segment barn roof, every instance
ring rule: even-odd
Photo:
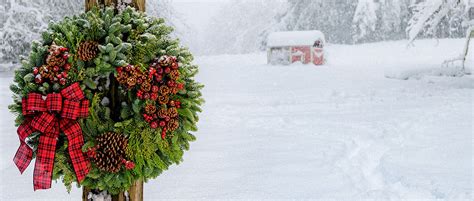
[[[277,32],[271,33],[268,37],[267,42],[267,46],[270,47],[275,47],[298,46],[312,46],[317,39],[318,39],[322,40],[324,44],[325,42],[325,38],[324,34],[320,31],[315,30],[313,31],[295,31],[281,32]]]

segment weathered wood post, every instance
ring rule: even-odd
[[[143,181],[139,180],[141,181],[137,181],[129,188],[128,193],[129,201],[143,201]],[[85,0],[85,10],[86,12],[96,6],[112,6],[117,5],[118,0]],[[145,12],[145,4],[146,0],[132,0],[130,5],[140,11]],[[125,192],[120,192],[119,194],[112,197],[112,201],[127,201]],[[88,196],[89,194],[92,190],[84,187],[83,190],[82,200],[84,201],[88,201]]]

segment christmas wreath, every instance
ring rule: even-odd
[[[193,57],[187,49],[180,46],[178,40],[171,37],[172,28],[166,26],[163,19],[156,19],[129,7],[121,11],[111,8],[95,9],[78,16],[68,17],[57,23],[51,23],[48,28],[42,35],[42,42],[33,42],[30,56],[15,73],[14,84],[10,87],[14,94],[14,104],[9,107],[17,115],[18,135],[20,139],[20,146],[13,160],[21,172],[25,170],[32,159],[36,158],[33,181],[35,190],[51,188],[51,181],[59,179],[70,189],[73,183],[93,189],[106,190],[113,194],[126,190],[137,180],[146,180],[157,177],[171,165],[181,162],[184,151],[189,149],[189,142],[196,139],[190,132],[197,131],[198,113],[203,102],[200,91],[203,86],[193,80],[198,71],[197,66],[191,64]]]

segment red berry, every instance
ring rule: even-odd
[[[71,65],[67,63],[68,64],[66,64],[63,66],[64,70],[70,70],[71,66]]]
[[[172,62],[171,68],[174,69],[178,69],[179,67],[178,63],[174,62],[173,64]]]
[[[166,137],[166,128],[163,128],[161,135],[162,139],[165,139]]]
[[[179,83],[178,85],[177,83],[177,88],[180,90],[184,89],[184,84],[183,83]]]
[[[158,93],[152,93],[150,99],[155,101],[156,100],[158,99]]]
[[[158,68],[157,71],[158,74],[163,74],[163,68]]]
[[[61,85],[65,85],[66,83],[66,79],[62,78],[59,80],[59,82]]]
[[[42,78],[40,77],[36,77],[35,79],[35,83],[39,84],[43,82]]]
[[[123,67],[117,67],[116,70],[118,73],[121,73],[123,69]]]
[[[157,86],[153,86],[152,88],[152,92],[157,93],[159,91],[159,87]]]
[[[63,78],[62,74],[58,74],[55,76],[59,79]]]
[[[165,117],[165,121],[168,122],[170,121],[170,117],[166,116],[168,117]]]
[[[57,50],[52,53],[55,55],[59,55],[60,53],[61,52]]]
[[[130,72],[132,69],[133,68],[132,65],[128,65],[125,67],[125,71]]]
[[[165,127],[166,126],[166,122],[164,121],[160,121],[159,126],[161,127]]]
[[[54,66],[53,69],[54,72],[58,72],[60,70],[59,66]]]
[[[150,99],[150,94],[149,93],[145,93],[143,96],[144,99]]]
[[[170,87],[174,87],[176,83],[175,82],[170,80],[170,81],[167,82],[167,85]]]
[[[63,54],[62,57],[64,59],[68,59],[69,58],[69,54]]]
[[[134,169],[135,165],[134,163],[130,161],[126,161],[125,164],[126,169],[130,170]]]
[[[156,121],[154,122],[153,122],[150,124],[151,128],[156,129],[158,127],[158,123]]]
[[[167,74],[169,74],[171,71],[171,69],[169,68],[165,68],[164,72]]]
[[[89,148],[87,152],[88,157],[91,158],[96,158],[96,149],[94,148]]]
[[[40,72],[39,71],[37,67],[36,66],[33,70],[33,74],[36,75]]]
[[[155,79],[158,83],[159,82],[162,80],[162,76],[161,75],[157,75],[156,77],[155,75]]]

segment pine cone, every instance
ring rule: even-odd
[[[171,94],[176,94],[180,91],[179,88],[175,87],[172,87],[170,91]]]
[[[141,86],[141,90],[145,92],[150,92],[151,88],[151,86],[150,82],[146,81],[147,82],[143,82]]]
[[[173,107],[172,107],[168,109],[168,113],[169,117],[174,118],[178,116],[178,112],[177,108]]]
[[[103,171],[114,173],[119,172],[124,163],[126,155],[126,150],[128,142],[127,138],[122,135],[117,133],[110,132],[102,135],[97,138],[97,146],[96,157],[94,158],[94,162],[99,169]]]
[[[127,83],[128,87],[134,87],[136,85],[136,81],[137,81],[135,77],[130,77],[127,79]]]
[[[151,105],[146,105],[145,108],[145,112],[150,115],[155,113],[157,109],[155,105],[153,104],[149,104]]]
[[[160,95],[159,97],[158,95],[158,102],[163,105],[167,105],[169,101],[169,97],[167,96]]]
[[[168,115],[168,110],[164,108],[163,108],[159,110],[158,113],[158,117],[162,118],[163,119],[167,117],[168,117],[169,113]]]
[[[172,119],[168,122],[167,126],[167,130],[170,131],[174,131],[179,128],[179,124],[178,119]]]
[[[48,56],[46,60],[47,65],[52,67],[56,66],[60,67],[66,64],[66,60],[60,56],[54,55],[55,54],[52,54],[48,55]]]
[[[172,70],[170,74],[169,74],[171,79],[176,80],[178,79],[180,75],[179,70]]]
[[[165,96],[169,95],[170,93],[170,88],[166,86],[161,86],[159,90],[160,95]]]
[[[166,55],[161,57],[160,57],[158,61],[159,65],[162,67],[167,67],[171,65],[174,61],[175,60],[174,57]]]
[[[81,59],[83,61],[89,61],[95,58],[97,55],[99,51],[98,47],[98,43],[94,41],[84,41],[86,42],[81,42],[77,50],[77,54],[80,60]]]

